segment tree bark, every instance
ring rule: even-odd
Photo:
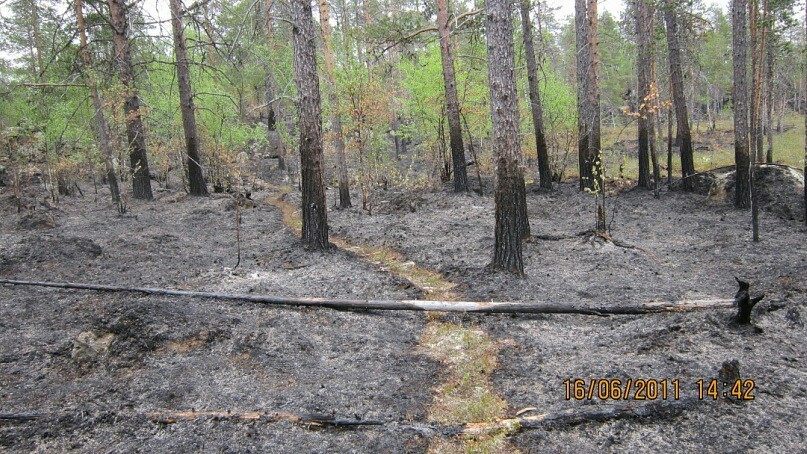
[[[692,142],[683,79],[676,3],[672,0],[665,0],[665,8],[664,15],[667,28],[667,38],[669,50],[670,77],[672,86],[672,92],[680,141],[680,153],[682,169],[682,187],[688,191],[693,189],[693,183],[690,177],[695,173],[694,166]]]
[[[461,128],[459,102],[457,94],[453,55],[448,19],[447,0],[436,0],[437,12],[437,26],[439,35],[443,76],[445,88],[445,98],[447,111],[454,183],[454,192],[463,192],[468,191],[466,163]]]
[[[199,143],[192,89],[190,79],[190,68],[184,31],[183,16],[181,0],[169,0],[171,12],[171,19],[173,34],[173,41],[176,60],[178,89],[180,97],[180,107],[182,116],[187,158],[187,172],[190,194],[196,196],[207,196],[208,192],[201,165],[201,159],[199,151]]]
[[[588,123],[587,87],[588,81],[586,74],[590,65],[587,51],[586,0],[575,0],[575,23],[576,57],[577,109],[578,135],[578,153],[579,185],[580,191],[593,188],[593,182],[590,162],[588,158],[588,145],[590,134]]]
[[[113,31],[113,38],[115,49],[115,61],[123,88],[125,93],[124,108],[127,138],[133,185],[133,197],[137,199],[152,200],[153,195],[151,186],[144,129],[140,109],[140,101],[137,89],[135,85],[129,37],[128,7],[124,0],[107,0],[110,12],[110,21]]]
[[[530,103],[535,136],[536,143],[539,184],[541,188],[552,189],[552,178],[549,163],[548,148],[545,135],[542,107],[540,95],[537,71],[537,65],[533,41],[532,24],[530,16],[531,0],[521,0],[520,5],[523,33],[523,37],[527,67]]]
[[[342,129],[341,115],[338,108],[337,87],[334,74],[334,54],[332,44],[332,31],[329,19],[329,9],[328,0],[319,0],[320,25],[323,37],[323,50],[325,65],[325,76],[328,86],[328,97],[331,115],[330,126],[333,143],[336,150],[339,187],[340,208],[348,208],[352,207],[349,190],[349,182],[345,152],[345,146]],[[396,154],[397,152],[397,141],[396,143]]]
[[[639,116],[637,120],[638,134],[638,187],[652,188],[648,155],[651,147],[653,147],[650,130],[654,128],[652,116],[655,109],[650,104],[651,89],[650,70],[653,63],[653,57],[650,49],[651,44],[653,25],[653,17],[645,0],[635,0],[635,13],[637,40],[637,63],[638,101],[637,112]]]
[[[766,79],[765,83],[766,89],[766,98],[765,102],[766,122],[765,133],[767,138],[766,163],[773,163],[773,115],[774,99],[773,95],[775,86],[774,81],[775,47],[770,44],[766,56],[767,60],[766,69]]]
[[[803,167],[804,193],[804,221],[807,226],[807,112],[806,110],[804,115],[805,129],[805,143]],[[804,92],[807,93],[807,77],[803,76],[804,80]],[[805,9],[805,30],[807,33],[807,9]]]
[[[312,10],[310,0],[291,0],[291,6],[294,58],[294,71],[299,100],[299,118],[302,197],[302,240],[309,248],[317,250],[329,248],[328,235],[327,212],[323,174],[322,128],[320,93],[315,40],[316,36],[313,24]]]
[[[746,0],[732,0],[732,18],[733,36],[732,40],[733,58],[733,75],[732,96],[734,107],[734,140],[736,175],[734,202],[736,208],[747,209],[751,206],[750,181],[750,162],[748,132],[748,118],[746,74],[746,27],[747,23],[746,14]]]
[[[264,68],[265,72],[264,79],[264,90],[266,106],[267,124],[266,136],[270,151],[276,155],[278,160],[278,170],[282,171],[286,171],[285,152],[285,148],[277,128],[278,108],[276,108],[275,91],[275,82],[271,72],[271,69],[267,63]],[[264,0],[265,25],[270,52],[275,53],[274,36],[274,31],[272,11],[274,0]]]
[[[94,111],[94,117],[99,145],[102,150],[106,175],[109,184],[111,196],[114,203],[122,210],[118,181],[114,166],[114,152],[110,140],[108,126],[105,119],[103,108],[103,104],[92,70],[93,62],[88,47],[86,32],[86,25],[83,13],[83,0],[75,0],[74,4],[80,41],[82,59],[87,72],[87,83],[92,99]]]
[[[495,195],[495,242],[492,268],[523,275],[522,243],[523,223],[526,212],[521,212],[526,203],[524,198],[526,194],[522,169],[519,165],[520,153],[517,93],[514,73],[515,69],[514,47],[513,43],[512,4],[507,0],[486,0],[487,16],[486,27],[487,31],[488,67],[490,86],[491,114],[493,126],[493,145],[497,168]]]
[[[601,147],[601,123],[600,100],[599,73],[600,69],[599,54],[598,15],[598,0],[588,0],[587,9],[587,32],[589,68],[587,72],[588,80],[587,86],[588,112],[589,119],[588,123],[590,134],[588,142],[588,159],[590,163],[594,187],[604,194]],[[598,215],[598,230],[604,231],[604,217]],[[604,206],[600,205],[598,209],[604,214]]]

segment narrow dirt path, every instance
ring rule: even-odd
[[[426,355],[438,361],[443,365],[442,382],[435,387],[433,402],[428,411],[430,420],[444,425],[457,425],[467,423],[495,423],[506,418],[507,402],[493,390],[492,377],[497,365],[497,356],[501,346],[495,341],[479,326],[467,326],[447,320],[444,315],[429,312],[426,316],[428,323],[417,348]],[[355,243],[331,234],[330,242],[339,249],[349,252],[362,260],[411,283],[423,292],[425,298],[449,301],[461,301],[461,295],[457,293],[457,285],[447,280],[441,273],[419,266],[399,252],[385,247],[376,247]],[[436,438],[430,442],[429,453],[477,452],[518,452],[506,439],[510,434],[506,429],[472,436],[462,436],[452,440]],[[298,235],[301,229],[299,206],[289,201],[290,187],[267,185],[275,193],[265,199],[265,203],[272,205],[281,211],[284,223]]]

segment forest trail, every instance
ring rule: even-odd
[[[441,374],[442,382],[435,387],[432,405],[428,410],[429,420],[447,425],[456,425],[468,423],[496,424],[507,418],[507,403],[493,389],[492,377],[497,365],[500,346],[485,330],[478,326],[464,326],[460,320],[456,322],[448,320],[447,314],[431,312],[424,315],[428,322],[416,349],[439,362],[445,367]],[[338,236],[330,235],[329,239],[332,245],[355,256],[361,260],[408,282],[421,291],[425,298],[447,301],[460,301],[463,296],[457,290],[457,285],[438,272],[418,265],[400,252],[390,248],[371,246],[350,241]],[[507,442],[508,430],[488,433],[462,436],[453,441],[437,437],[431,440],[429,453],[441,453],[477,451],[488,452],[519,452]],[[282,214],[283,223],[299,237],[301,228],[300,208],[287,199],[292,187],[263,183],[272,192],[263,202],[277,208]]]

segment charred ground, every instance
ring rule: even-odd
[[[357,208],[329,212],[332,233],[355,243],[395,249],[417,265],[442,272],[464,299],[586,302],[599,305],[709,297],[731,298],[736,290],[735,276],[751,281],[753,291],[768,294],[754,312],[754,327],[744,328],[732,323],[733,310],[603,318],[588,316],[445,316],[455,324],[483,329],[500,347],[492,387],[508,404],[508,416],[527,406],[544,413],[588,404],[564,399],[563,381],[569,378],[679,378],[685,395],[692,396],[697,378],[713,378],[724,361],[738,359],[743,377],[755,379],[757,400],[739,405],[717,400],[672,417],[633,419],[524,431],[510,436],[510,449],[577,452],[606,449],[666,452],[672,449],[734,451],[746,449],[797,450],[805,445],[802,409],[807,402],[804,319],[807,301],[807,250],[804,225],[775,210],[762,213],[762,243],[750,243],[749,213],[735,210],[720,196],[663,191],[660,200],[643,190],[624,190],[608,198],[611,241],[583,233],[593,224],[593,196],[578,193],[572,184],[562,184],[554,193],[535,189],[527,194],[534,237],[525,244],[525,279],[486,271],[493,242],[493,201],[490,195],[378,191],[373,216]],[[443,370],[418,346],[428,320],[423,314],[274,308],[209,300],[7,287],[0,288],[0,398],[4,414],[43,414],[37,421],[0,421],[0,444],[8,450],[172,450],[325,452],[332,451],[425,451],[435,441],[416,426],[429,424],[429,409]],[[420,298],[424,294],[412,284],[346,251],[306,252],[269,199],[278,195],[277,187],[252,192],[255,207],[242,209],[243,262],[235,271],[235,214],[230,196],[191,199],[173,190],[159,192],[152,203],[133,202],[123,217],[94,196],[64,198],[57,209],[39,205],[35,215],[19,216],[9,190],[3,187],[0,229],[0,274],[6,278],[30,278],[245,293],[358,298]],[[165,424],[152,422],[151,412],[193,411],[283,411],[389,423],[350,430],[296,424],[209,418]]]

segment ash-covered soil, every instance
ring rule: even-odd
[[[807,232],[802,224],[763,211],[761,243],[750,243],[749,212],[735,211],[725,201],[703,195],[663,191],[659,200],[644,190],[623,191],[607,199],[612,242],[583,233],[592,226],[594,199],[566,183],[551,193],[529,188],[528,199],[533,238],[524,247],[526,278],[487,271],[493,244],[493,202],[489,186],[484,197],[472,193],[377,191],[372,216],[358,208],[329,212],[332,233],[357,243],[394,248],[419,265],[443,272],[464,299],[570,302],[600,305],[734,296],[736,276],[752,282],[752,292],[768,295],[754,310],[754,327],[737,327],[731,310],[638,316],[444,316],[450,321],[482,327],[501,344],[493,386],[515,412],[529,406],[541,412],[608,403],[564,400],[565,379],[679,379],[681,398],[696,397],[695,380],[715,378],[723,361],[738,359],[742,377],[755,380],[755,401],[739,404],[711,401],[673,417],[619,420],[520,432],[511,443],[526,452],[648,451],[802,451],[807,444],[803,409],[807,403],[806,332],[807,300]],[[440,367],[417,349],[427,318],[419,313],[348,312],[274,307],[211,300],[0,286],[0,414],[44,414],[36,421],[0,421],[0,447],[10,451],[124,451],[423,452],[430,441],[406,426],[425,423],[434,388],[441,382]],[[267,199],[275,195],[270,189],[252,193],[257,207],[243,209],[241,265],[235,270],[235,215],[230,197],[191,198],[165,190],[152,203],[134,202],[123,217],[93,196],[64,198],[57,210],[39,206],[37,215],[17,216],[8,187],[0,191],[0,275],[4,278],[87,282],[241,293],[358,298],[418,299],[424,295],[407,282],[344,252],[306,252]],[[165,424],[153,422],[147,414],[192,411],[262,411],[333,415],[339,418],[400,422],[354,429],[318,428],[288,422],[268,423],[209,418]]]
[[[425,440],[404,430],[313,430],[296,424],[199,420],[166,425],[155,424],[143,415],[153,412],[198,411],[261,411],[332,415],[340,419],[422,422],[432,394],[428,384],[436,382],[437,364],[415,349],[426,322],[421,313],[378,314],[268,307],[219,301],[2,286],[0,297],[0,414],[47,413],[46,419],[32,422],[0,422],[0,451],[173,451],[346,452],[351,450],[389,452],[423,448]],[[57,223],[54,229],[22,229],[5,192],[0,229],[0,275],[4,278],[68,281],[205,290],[221,292],[356,298],[416,298],[419,294],[409,284],[341,252],[309,253],[283,224],[279,211],[263,202],[242,212],[243,263],[236,270],[235,215],[230,197],[190,198],[164,191],[151,203],[134,202],[124,217],[90,197],[63,199],[59,209],[49,211]]]
[[[528,187],[528,208],[533,237],[524,247],[525,279],[485,270],[493,251],[493,201],[490,195],[438,193],[387,194],[385,207],[371,217],[356,210],[334,213],[330,220],[336,233],[363,242],[396,248],[418,263],[440,270],[461,287],[468,299],[589,303],[593,305],[616,305],[651,301],[733,297],[737,289],[736,277],[752,282],[752,293],[766,293],[766,298],[755,308],[752,328],[734,324],[735,310],[601,318],[586,316],[454,316],[449,319],[482,327],[503,344],[493,388],[516,410],[531,406],[542,412],[609,402],[565,400],[565,379],[679,379],[681,398],[698,398],[696,380],[717,378],[722,362],[738,359],[742,378],[755,380],[756,400],[740,405],[714,400],[672,419],[591,423],[564,429],[525,431],[513,438],[516,446],[527,452],[587,452],[603,450],[638,452],[732,452],[743,451],[798,452],[807,448],[804,409],[807,404],[807,373],[805,347],[807,308],[807,228],[781,214],[796,211],[797,207],[768,206],[761,214],[761,243],[751,243],[750,212],[734,210],[725,198],[664,190],[658,200],[649,191],[637,189],[613,194],[607,199],[608,221],[614,243],[584,232],[594,225],[594,199],[567,182],[551,193]],[[792,180],[781,187],[761,187],[763,195],[789,190]],[[795,196],[780,199],[797,201],[803,186],[799,186]],[[767,181],[781,181],[768,175]]]

